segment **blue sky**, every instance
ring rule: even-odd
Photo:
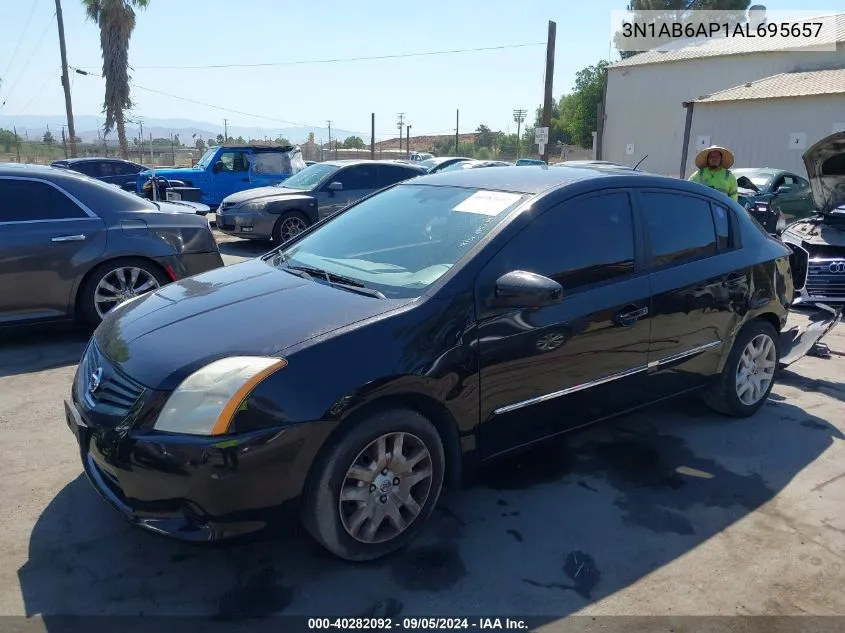
[[[135,88],[135,114],[148,117],[189,118],[221,126],[224,116],[234,125],[266,127],[267,132],[294,124],[323,126],[331,118],[334,128],[370,133],[370,112],[376,112],[376,138],[395,136],[397,113],[404,112],[412,135],[454,132],[455,110],[460,109],[461,130],[468,131],[483,123],[495,129],[515,128],[511,113],[514,108],[533,110],[542,100],[547,21],[557,22],[557,37],[554,90],[556,97],[571,89],[577,70],[606,58],[619,58],[609,47],[611,11],[625,9],[626,0],[522,0],[517,3],[498,0],[419,0],[397,3],[378,0],[301,2],[270,0],[151,0],[148,10],[140,13],[130,47],[133,82],[148,88],[263,117],[259,118],[216,109]],[[2,0],[4,18],[0,26],[0,104],[0,127],[6,117],[21,114],[57,115],[64,112],[53,0]],[[96,72],[101,70],[98,27],[87,20],[79,0],[62,0],[69,64]],[[143,66],[239,64],[309,60],[448,50],[533,43],[540,45],[494,51],[380,60],[228,69],[160,70]],[[102,108],[103,80],[72,74],[74,112],[97,116]],[[814,0],[813,7],[824,13],[841,7],[841,0]],[[771,10],[794,9],[794,0],[770,0],[763,3]]]

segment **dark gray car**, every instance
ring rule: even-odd
[[[217,227],[221,232],[243,238],[271,240],[277,243],[284,242],[313,224],[336,213],[350,204],[386,187],[426,173],[424,167],[392,161],[352,160],[326,161],[309,166],[277,185],[248,190],[230,195],[224,199],[217,213]]]
[[[122,302],[171,282],[222,266],[223,262],[207,220],[193,213],[178,212],[173,204],[153,202],[70,170],[39,166],[0,163],[0,326],[35,321],[78,318],[93,325],[97,325],[105,314]]]
[[[130,187],[130,190],[134,190],[137,174],[149,168],[133,162],[120,159],[93,157],[55,160],[50,166],[72,170],[108,183],[117,185],[123,188]]]

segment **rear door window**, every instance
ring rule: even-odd
[[[45,183],[34,181],[7,179],[0,179],[0,222],[19,222],[23,221],[77,219],[88,217],[80,207],[63,193],[54,187]]]
[[[644,191],[639,194],[642,201],[642,209],[651,258],[651,265],[655,268],[692,261],[713,255],[718,252],[718,244],[711,205],[708,201],[679,192]]]
[[[101,165],[102,161],[85,161],[72,165],[73,170],[94,178],[97,178],[103,175]]]
[[[363,164],[349,167],[342,170],[335,175],[331,180],[333,182],[341,182],[344,191],[366,190],[376,188],[377,166]]]
[[[378,177],[374,188],[380,189],[397,183],[415,176],[420,175],[417,170],[408,169],[398,166],[380,165],[378,168]]]

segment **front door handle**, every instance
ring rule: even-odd
[[[87,237],[83,234],[77,234],[75,235],[70,235],[54,237],[50,240],[53,242],[69,242],[84,241]]]
[[[618,324],[626,327],[634,324],[639,319],[647,315],[649,311],[647,306],[639,309],[635,309],[627,312],[621,312],[616,315],[615,320]],[[626,308],[634,308],[634,306],[626,306]]]

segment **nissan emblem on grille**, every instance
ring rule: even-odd
[[[93,395],[99,387],[101,383],[103,376],[103,371],[102,367],[98,367],[90,376],[90,382],[88,388],[89,393]]]
[[[829,265],[828,269],[831,273],[838,274],[845,273],[845,261],[841,261],[837,262],[834,262]]]

